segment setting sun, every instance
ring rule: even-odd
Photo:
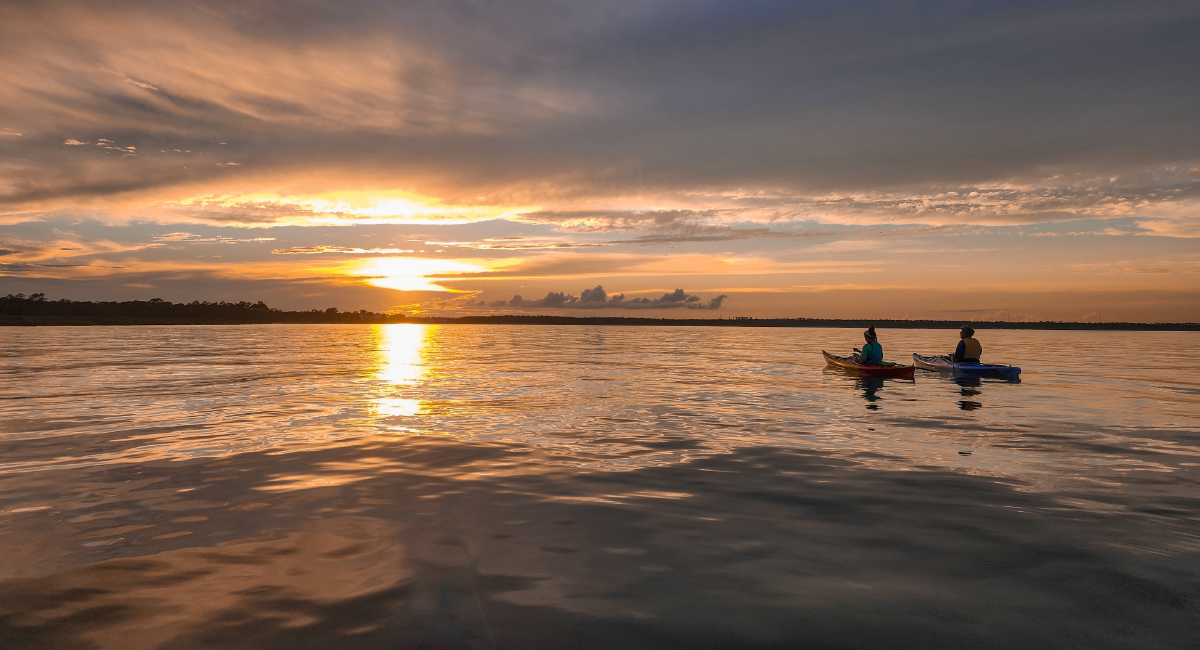
[[[455,260],[398,257],[371,259],[352,273],[364,277],[367,283],[379,287],[403,291],[451,291],[428,278],[438,275],[456,273],[476,272],[484,269],[478,266]]]

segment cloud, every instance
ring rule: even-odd
[[[118,153],[123,157],[131,157],[137,155],[136,147],[131,145],[126,146],[116,145],[113,141],[103,138],[101,138],[94,144],[108,152]]]
[[[1107,263],[1081,263],[1071,264],[1067,266],[1077,274],[1088,275],[1121,276],[1145,276],[1192,275],[1200,274],[1200,259],[1180,259],[1158,258],[1160,259],[1134,261],[1123,260]]]
[[[756,238],[787,238],[805,235],[769,227],[795,223],[969,225],[1015,225],[1085,219],[1144,216],[1148,224],[1160,221],[1200,223],[1196,208],[1200,203],[1200,169],[1174,165],[1111,177],[1080,176],[1033,179],[996,186],[975,185],[930,187],[918,189],[829,194],[817,196],[778,193],[768,196],[760,194],[710,193],[703,197],[709,209],[537,211],[515,217],[524,222],[554,224],[565,231],[582,233],[633,232],[645,243],[671,243],[689,241],[725,241]]]
[[[19,276],[31,274],[42,274],[46,272],[58,269],[75,268],[80,268],[88,265],[78,264],[49,264],[27,263],[0,263],[0,277],[4,277]]]
[[[464,204],[447,204],[437,199],[402,191],[347,192],[331,195],[306,195],[266,193],[256,194],[202,194],[159,203],[156,207],[160,220],[174,222],[189,222],[252,227],[264,227],[298,225],[307,226],[381,224],[461,224],[492,220],[521,212],[522,208]]]
[[[482,271],[455,274],[452,279],[482,279],[557,278],[579,276],[647,274],[664,275],[661,268],[655,266],[667,264],[682,270],[690,270],[687,265],[711,264],[712,260],[706,256],[693,260],[684,260],[657,255],[608,254],[598,253],[583,255],[563,253],[544,253],[526,258],[522,258],[498,268]]]
[[[548,239],[537,239],[518,236],[491,238],[480,241],[426,241],[426,245],[465,248],[480,250],[515,251],[561,250],[566,249],[595,248],[605,246],[603,243],[587,243]]]
[[[497,300],[485,305],[491,308],[511,307],[524,310],[541,308],[593,310],[604,309],[672,309],[719,310],[728,296],[722,294],[705,302],[700,296],[687,293],[680,288],[656,298],[638,297],[629,299],[623,293],[609,296],[599,284],[596,288],[583,290],[579,296],[570,295],[562,292],[549,292],[544,298],[536,300],[527,300],[518,295],[509,300]],[[479,306],[485,306],[484,301],[478,301]]]
[[[767,227],[739,227],[720,223],[724,220],[740,220],[745,218],[745,210],[710,210],[704,211],[686,210],[623,211],[609,210],[605,211],[537,212],[518,215],[514,218],[521,222],[554,224],[565,232],[586,234],[599,233],[632,232],[639,235],[631,239],[613,240],[604,244],[668,244],[689,242],[728,241],[763,238],[791,238],[809,236],[815,233],[773,230]]]
[[[127,83],[143,89],[156,91],[160,89],[150,84],[143,82],[141,82],[119,73],[113,73],[121,78],[124,83]]]
[[[1199,46],[1191,30],[1200,8],[1168,1],[1082,6],[1041,1],[1020,5],[991,0],[960,7],[911,6],[878,0],[829,6],[818,3],[684,4],[666,1],[603,0],[576,6],[542,0],[521,0],[501,7],[428,3],[381,4],[372,0],[294,5],[275,0],[245,4],[11,2],[0,9],[0,85],[6,89],[5,121],[25,135],[4,153],[0,209],[17,212],[101,207],[123,215],[135,207],[173,212],[186,196],[331,193],[404,188],[448,205],[514,209],[730,212],[702,219],[705,226],[815,219],[833,222],[1014,223],[1120,213],[1174,200],[1170,192],[1185,187],[1170,168],[1195,166],[1200,143],[1199,90],[1177,82],[1191,77]],[[271,215],[243,204],[193,213],[214,223],[251,223],[248,214]],[[69,138],[84,143],[107,137],[106,159],[56,145]],[[1075,179],[1139,176],[1140,189],[1118,182],[1093,192]],[[679,236],[699,241],[757,235],[713,232]]]
[[[1136,224],[1143,234],[1182,238],[1200,238],[1200,196],[1190,195],[1168,203],[1162,203],[1147,207],[1139,211],[1139,218]]]
[[[201,235],[185,232],[174,232],[152,236],[155,242],[176,242],[199,243],[233,243],[262,242],[275,241],[276,238],[267,237],[245,238],[238,238],[221,236],[215,237],[206,237]]]
[[[413,249],[377,248],[366,249],[355,247],[335,246],[320,245],[316,246],[305,246],[271,250],[273,254],[293,255],[306,254],[342,253],[351,254],[398,254],[415,253]]]
[[[0,244],[4,256],[11,266],[5,267],[10,270],[18,268],[12,264],[27,264],[28,268],[43,267],[75,267],[101,263],[104,256],[124,254],[152,249],[163,245],[159,243],[125,242],[106,239],[86,238],[73,235],[66,237],[56,232],[46,239],[41,240],[12,238],[5,238]],[[77,260],[83,258],[93,258],[84,262],[66,262],[66,260]]]

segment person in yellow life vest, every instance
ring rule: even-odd
[[[964,326],[961,330],[960,335],[961,339],[951,359],[954,363],[969,362],[979,363],[982,352],[982,346],[974,337],[974,329],[968,326]]]

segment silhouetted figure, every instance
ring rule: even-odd
[[[982,345],[973,337],[975,332],[970,326],[962,326],[960,333],[960,341],[950,360],[956,363],[967,362],[980,362],[982,351]]]

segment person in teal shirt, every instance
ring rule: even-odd
[[[881,346],[878,342],[877,335],[873,326],[864,332],[864,338],[866,342],[861,351],[857,350],[856,359],[859,363],[873,365],[881,365],[883,360],[883,351]]]

